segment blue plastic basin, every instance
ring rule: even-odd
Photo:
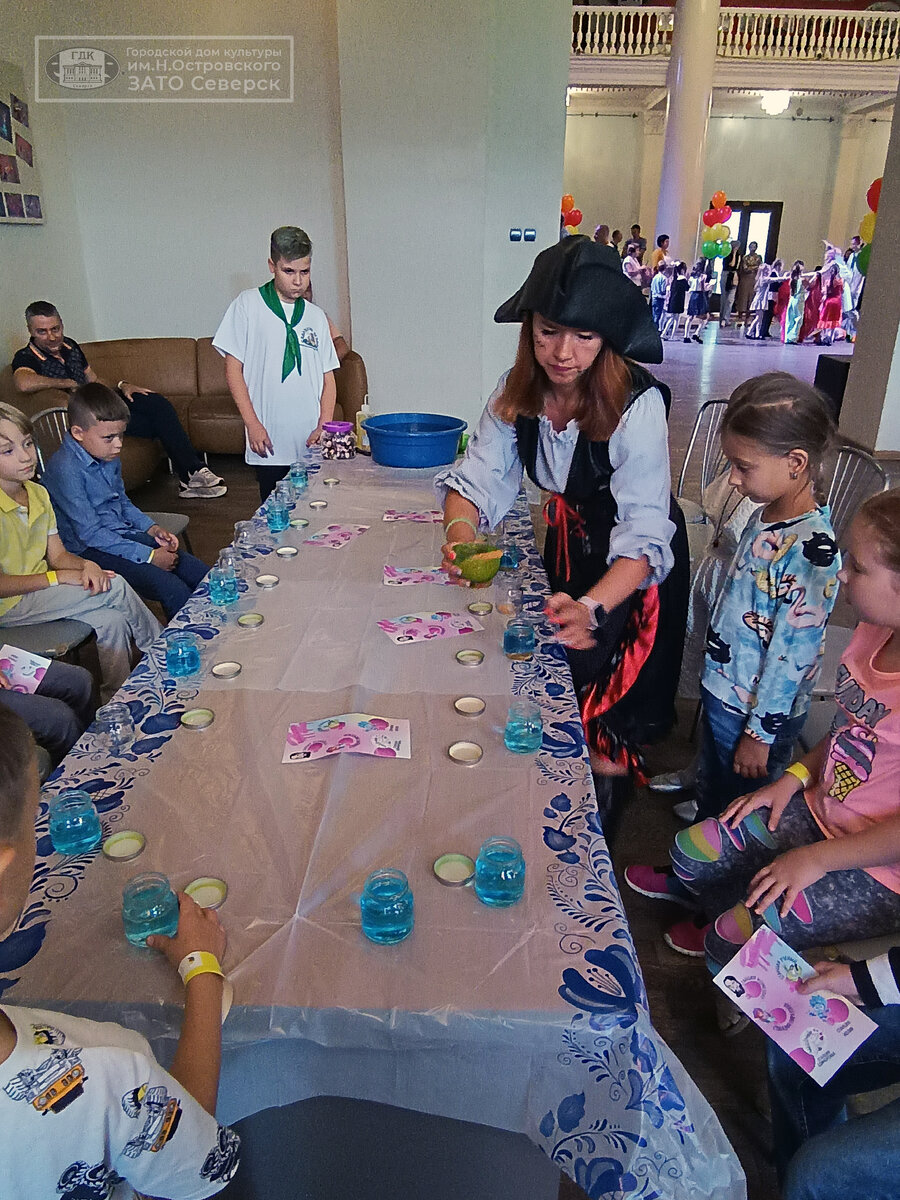
[[[379,464],[398,467],[429,467],[452,463],[455,459],[460,438],[467,425],[463,420],[440,414],[399,412],[370,417],[362,423],[369,437],[373,460]]]

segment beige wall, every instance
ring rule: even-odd
[[[293,104],[72,104],[35,106],[48,221],[42,228],[0,228],[2,327],[7,352],[20,343],[21,308],[38,294],[56,300],[74,337],[210,334],[235,292],[265,279],[268,235],[276,224],[301,223],[313,237],[316,298],[349,332],[352,295],[353,341],[368,363],[375,410],[423,408],[453,412],[473,420],[515,347],[515,330],[491,325],[493,310],[524,278],[535,251],[555,239],[561,185],[569,7],[565,0],[459,0],[451,9],[435,0],[302,0],[252,0],[228,8],[203,0],[177,11],[167,0],[147,0],[137,9],[106,0],[80,6],[59,0],[17,8],[9,54],[30,74],[35,34],[266,34],[295,36],[295,100]],[[536,227],[537,244],[509,244],[509,226]]]
[[[493,311],[526,276],[535,251],[556,239],[563,152],[563,100],[567,68],[565,0],[459,0],[450,8],[433,0],[338,0],[342,139],[347,218],[349,274],[356,342],[366,358],[374,410],[448,411],[474,422],[499,373],[511,363],[517,331],[492,327]],[[536,227],[536,244],[509,243],[509,227]]]

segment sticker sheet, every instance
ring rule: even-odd
[[[385,522],[408,521],[423,523],[441,523],[444,514],[439,510],[412,510],[404,511],[389,509],[384,512],[382,520]]]
[[[351,713],[325,718],[311,722],[293,723],[289,726],[282,761],[286,763],[304,762],[341,753],[361,754],[381,757],[410,759],[411,755],[410,724],[408,720],[394,720],[369,714]]]
[[[446,612],[420,612],[378,621],[376,625],[388,635],[396,645],[457,636],[483,630],[483,625],[472,616]]]
[[[385,565],[383,571],[383,581],[384,585],[403,586],[424,583],[431,583],[441,585],[450,585],[451,582],[447,574],[438,568],[422,568]]]
[[[305,540],[303,544],[306,544],[335,549],[342,548],[369,528],[369,525],[351,525],[331,524]]]
[[[805,995],[797,993],[797,983],[815,975],[814,969],[767,926],[762,926],[714,978],[714,982],[817,1083],[824,1085],[878,1026],[850,1000],[824,989]]]
[[[10,684],[12,690],[21,693],[33,694],[42,680],[50,664],[50,659],[23,650],[9,645],[2,645],[0,649],[0,669]]]

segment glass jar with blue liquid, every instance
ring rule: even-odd
[[[200,672],[201,663],[199,643],[195,635],[186,631],[178,631],[167,634],[166,655],[166,669],[174,678],[184,678]]]
[[[385,868],[374,871],[366,880],[360,900],[362,930],[366,937],[373,942],[383,945],[395,944],[405,939],[412,931],[414,923],[414,910],[413,897],[406,875],[398,869]]]
[[[134,877],[124,887],[122,901],[122,917],[126,938],[132,945],[144,947],[148,937],[156,934],[173,937],[177,931],[179,916],[179,903],[167,877],[159,873],[147,872]]]
[[[513,620],[508,623],[503,636],[503,649],[506,656],[513,661],[526,661],[532,658],[535,648],[536,640],[534,627],[527,622],[520,620]]]
[[[237,580],[234,566],[229,567],[215,566],[209,571],[208,576],[209,595],[212,603],[225,606],[235,603],[238,599],[238,591]]]
[[[83,790],[66,789],[51,799],[49,809],[49,832],[54,851],[67,856],[82,854],[96,849],[102,838],[101,824],[90,794]]]
[[[543,732],[541,709],[535,702],[520,699],[512,702],[509,707],[507,721],[504,732],[504,743],[507,749],[517,754],[533,754],[541,749]]]
[[[291,464],[289,476],[291,482],[296,491],[301,492],[307,488],[308,484],[308,469],[305,463],[298,461]]]
[[[520,845],[511,837],[490,837],[483,843],[476,860],[474,887],[478,899],[487,906],[502,907],[514,905],[523,897],[525,878],[525,863]]]
[[[288,528],[290,521],[289,508],[276,491],[269,496],[266,506],[266,521],[269,529],[272,533],[281,532]]]

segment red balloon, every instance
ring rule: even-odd
[[[572,219],[572,209],[568,209],[562,212],[563,223],[566,225],[574,224],[575,223]]]
[[[710,209],[703,213],[702,220],[704,225],[710,228],[719,222],[716,210]]]
[[[872,183],[867,191],[866,196],[867,204],[871,211],[877,213],[880,200],[880,196],[882,184],[882,177],[880,177]]]
[[[727,223],[733,214],[733,210],[729,205],[725,204],[717,210],[719,216],[719,220],[723,223]]]
[[[580,209],[574,208],[567,215],[568,219],[565,223],[570,224],[577,226],[583,221],[583,215]]]

